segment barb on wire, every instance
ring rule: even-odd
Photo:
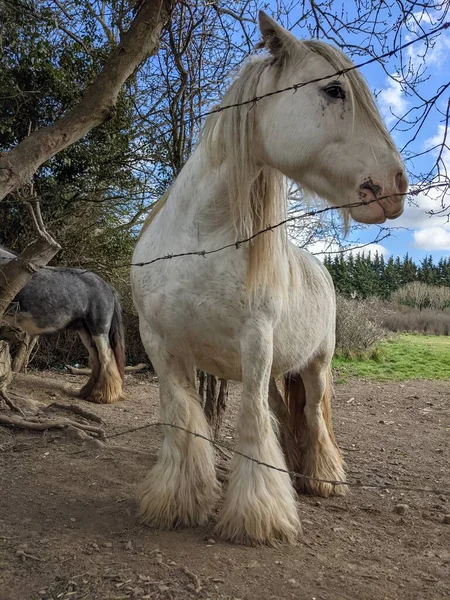
[[[352,481],[345,481],[325,479],[318,478],[302,474],[270,464],[245,454],[223,442],[218,441],[173,423],[161,422],[152,422],[107,436],[107,440],[113,439],[124,435],[153,427],[168,427],[180,430],[193,436],[204,440],[219,448],[223,448],[236,455],[240,456],[253,462],[260,466],[272,469],[289,475],[295,479],[304,479],[317,482],[330,484],[334,486],[343,486],[366,489],[385,489],[423,493],[430,493],[450,496],[450,489],[442,489],[418,487],[403,485],[365,483],[358,480]]]
[[[309,80],[305,82],[299,82],[287,87],[269,92],[238,103],[222,106],[216,108],[198,115],[194,120],[199,120],[209,115],[222,112],[225,110],[250,104],[254,105],[262,99],[283,93],[289,91],[295,92],[299,89],[308,85],[344,75],[349,72],[390,57],[418,42],[426,39],[450,27],[450,21],[447,21],[434,29],[419,36],[385,53],[362,62],[340,70],[330,75]]]
[[[299,215],[293,215],[273,225],[270,224],[246,238],[243,238],[220,247],[209,250],[201,250],[178,253],[172,253],[157,257],[151,260],[135,263],[124,263],[116,265],[116,268],[131,266],[132,267],[141,267],[149,265],[165,260],[190,256],[198,256],[205,257],[227,249],[234,248],[239,249],[241,245],[249,243],[262,234],[272,231],[289,223],[298,220],[323,214],[333,210],[348,209],[366,205],[388,198],[395,196],[405,196],[399,193],[379,197],[368,200],[347,204],[343,206],[330,206],[305,212]],[[441,187],[448,187],[450,183],[445,182],[427,185],[421,188],[417,188],[407,193],[410,195],[417,195],[422,192]]]

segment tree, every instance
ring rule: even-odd
[[[58,153],[80,139],[92,129],[108,120],[112,117],[122,85],[144,59],[156,50],[161,30],[170,15],[174,3],[169,0],[143,0],[128,30],[122,35],[119,43],[111,52],[105,63],[72,110],[60,117],[53,123],[31,133],[14,146],[0,154],[0,200],[26,186],[38,168]],[[27,246],[20,256],[3,265],[0,274],[0,319],[13,299],[30,278],[35,269],[46,265],[59,250],[59,246],[46,230],[32,184],[29,195],[20,194],[19,199],[26,199],[36,229],[39,236],[36,241]],[[2,395],[6,398],[4,388],[8,381],[7,375],[2,375]],[[3,133],[11,138],[17,134],[4,128]],[[8,352],[2,344],[2,355]],[[14,6],[8,2],[7,7]]]
[[[417,280],[417,268],[415,264],[412,260],[407,253],[403,259],[401,280],[402,286]]]
[[[55,260],[98,270],[120,288],[124,302],[131,308],[125,268],[116,266],[129,263],[134,240],[147,210],[171,183],[194,146],[206,112],[214,105],[233,73],[259,40],[255,23],[261,3],[254,0],[238,0],[234,2],[193,0],[189,3],[161,3],[175,9],[169,27],[161,30],[160,51],[133,73],[119,93],[113,118],[39,167],[34,177],[34,189],[41,201],[43,219],[50,232],[57,230],[63,250]],[[375,63],[380,70],[375,91],[382,103],[385,80],[406,100],[398,110],[391,107],[388,119],[404,151],[412,182],[420,186],[445,183],[446,134],[448,115],[442,101],[449,86],[447,79],[428,78],[433,50],[441,43],[448,7],[440,2],[424,3],[389,0],[379,5],[358,0],[350,6],[334,0],[310,3],[281,1],[273,4],[274,16],[300,37],[317,37],[343,48],[358,63],[386,55]],[[6,91],[0,98],[2,112],[9,117],[0,124],[0,150],[7,151],[71,110],[81,98],[81,91],[97,74],[135,18],[150,2],[119,0],[0,0],[2,7],[3,60],[6,67],[0,74],[0,82]],[[334,252],[349,244],[342,239],[342,227],[335,210],[321,215],[298,219],[290,231],[299,245],[311,248],[319,241],[326,251]],[[0,218],[5,225],[4,241],[18,248],[26,245],[34,234],[32,226],[23,227],[25,208],[9,195],[6,204],[0,205]],[[290,186],[290,217],[311,211],[302,191]],[[346,294],[353,290],[347,262],[336,267],[337,287]],[[423,147],[438,119],[443,135],[436,145],[430,143]],[[419,148],[429,159],[426,167],[415,168]],[[403,42],[424,35],[430,36],[400,51]],[[376,238],[387,233],[380,228]]]
[[[36,170],[45,162],[81,138],[93,128],[111,118],[121,88],[124,82],[145,58],[156,49],[162,27],[168,18],[172,7],[172,2],[167,0],[153,1],[147,0],[142,3],[134,20],[118,45],[111,53],[100,72],[81,98],[78,104],[66,115],[62,116],[53,123],[32,133],[11,149],[0,154],[0,200],[28,183]],[[30,245],[22,255],[6,264],[2,269],[0,318],[12,300],[31,276],[32,270],[30,266],[32,261],[37,267],[43,266],[58,252],[59,248],[40,226],[40,238],[34,245]]]

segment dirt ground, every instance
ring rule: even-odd
[[[337,386],[334,407],[335,429],[347,463],[349,478],[383,485],[383,489],[354,489],[344,498],[319,499],[306,496],[298,497],[304,533],[296,547],[256,548],[234,546],[214,536],[214,517],[206,528],[160,531],[140,525],[132,492],[154,460],[162,437],[159,428],[150,428],[116,437],[101,448],[61,431],[27,432],[0,427],[0,600],[124,600],[152,598],[158,600],[206,599],[217,600],[289,599],[310,600],[422,600],[450,598],[450,525],[445,516],[450,514],[449,440],[450,384],[443,382],[376,383],[359,380]],[[157,419],[157,384],[150,375],[127,376],[128,400],[112,406],[96,406],[70,397],[83,381],[82,377],[46,372],[20,376],[12,385],[12,390],[37,402],[74,402],[100,416],[108,436]],[[229,444],[234,445],[234,421],[239,389],[234,386],[221,437]],[[394,490],[401,484],[411,487],[432,487],[447,490],[447,494]],[[395,511],[398,503],[407,505],[402,515]],[[54,414],[65,416],[59,408]]]

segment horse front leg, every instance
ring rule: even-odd
[[[256,461],[261,461],[286,470],[286,464],[276,436],[268,403],[269,380],[272,366],[273,346],[273,332],[272,325],[264,320],[253,319],[243,333],[241,348],[243,387],[241,405],[237,423],[238,451],[255,459],[255,462],[237,454],[232,459],[228,490],[224,506],[217,525],[218,533],[225,538],[235,542],[253,545],[258,544],[274,545],[280,542],[294,543],[301,528],[297,511],[295,492],[288,474],[260,465]]]
[[[206,521],[218,497],[219,487],[215,472],[213,447],[211,443],[192,434],[198,434],[210,438],[211,434],[203,412],[195,384],[195,368],[185,362],[184,358],[169,353],[161,342],[145,328],[141,325],[141,334],[142,340],[159,379],[160,395],[160,420],[171,425],[163,426],[164,440],[156,463],[138,488],[138,498],[142,520],[147,524],[165,528],[200,525]]]

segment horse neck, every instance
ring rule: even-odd
[[[165,219],[178,218],[182,214],[184,222],[195,221],[200,227],[200,231],[206,235],[210,232],[215,236],[218,230],[228,229],[234,241],[252,236],[262,229],[283,220],[286,210],[284,178],[280,173],[269,167],[261,165],[253,168],[251,173],[238,173],[236,177],[234,172],[238,167],[231,160],[232,178],[230,171],[230,167],[226,159],[219,165],[212,165],[201,143],[191,156],[178,176],[170,191],[167,207],[164,207]],[[284,227],[273,231],[284,237]]]

